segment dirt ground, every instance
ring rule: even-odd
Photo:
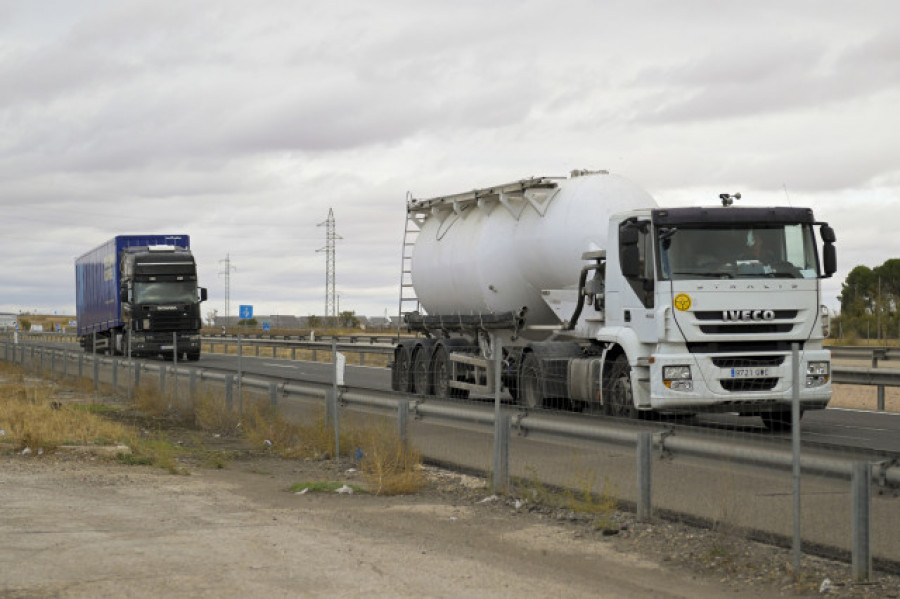
[[[790,551],[749,541],[732,532],[704,530],[659,519],[650,524],[636,523],[631,513],[614,512],[601,529],[592,516],[535,504],[515,494],[494,498],[482,479],[427,467],[429,485],[414,496],[383,497],[361,492],[350,494],[290,491],[291,484],[303,482],[338,481],[366,487],[350,460],[286,460],[240,442],[173,427],[166,432],[174,444],[228,447],[234,459],[216,466],[188,450],[180,459],[181,476],[148,466],[124,465],[113,458],[76,449],[25,453],[0,445],[0,598],[82,597],[560,597],[764,597],[827,594],[838,597],[900,597],[900,577],[877,573],[874,583],[853,583],[848,564],[805,556],[800,576],[792,575]]]

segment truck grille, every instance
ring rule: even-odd
[[[720,379],[720,383],[723,389],[729,392],[764,391],[772,390],[777,384],[779,379],[776,377],[768,377],[766,378],[732,379]]]
[[[789,333],[793,328],[793,324],[783,324],[761,323],[759,324],[733,324],[711,325],[702,325],[699,327],[701,332],[705,334],[755,334],[778,333]]]
[[[156,331],[178,331],[189,330],[198,328],[189,311],[182,310],[176,311],[156,311],[150,312],[150,318],[151,330]]]
[[[723,368],[745,368],[779,366],[784,364],[785,356],[780,355],[774,356],[753,356],[713,357],[712,362],[716,367]]]

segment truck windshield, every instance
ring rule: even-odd
[[[164,281],[162,282],[134,282],[134,302],[141,304],[175,304],[192,303],[197,301],[197,292],[196,281]]]
[[[711,278],[814,278],[818,276],[816,252],[812,227],[806,224],[763,224],[741,223],[724,226],[694,225],[670,227],[659,231],[660,275],[663,280],[677,280]]]

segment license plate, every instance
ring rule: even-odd
[[[756,378],[769,377],[770,373],[768,368],[731,368],[731,378]]]
[[[170,345],[162,345],[160,348],[160,350],[172,350],[174,346]]]

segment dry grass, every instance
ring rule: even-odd
[[[243,417],[227,405],[223,395],[206,390],[194,397],[180,399],[177,405],[163,392],[151,384],[138,386],[132,390],[133,406],[140,414],[161,424],[168,422],[228,436],[240,435],[253,447],[270,451],[285,458],[325,459],[333,457],[335,442],[333,425],[326,424],[324,408],[311,420],[302,424],[286,420],[266,397],[245,395]],[[71,381],[92,403],[80,406],[72,404],[51,408],[51,385],[26,384],[20,370],[4,365],[5,379],[11,382],[5,386],[5,395],[16,400],[3,402],[0,425],[8,430],[7,439],[18,444],[37,443],[46,448],[59,443],[128,443],[136,453],[124,461],[135,463],[151,463],[175,473],[184,472],[177,464],[178,450],[159,433],[149,439],[121,424],[110,422],[95,415],[104,407],[97,402],[102,391],[95,392],[89,378]],[[358,427],[342,426],[340,442],[342,456],[358,458],[360,469],[373,493],[386,495],[412,493],[426,484],[419,453],[405,446],[387,424],[369,424]],[[72,420],[70,414],[91,416],[91,426],[104,428],[91,429]],[[28,406],[33,410],[24,414],[19,407],[13,414],[11,406]],[[44,426],[54,426],[52,431],[44,430]]]
[[[360,467],[372,493],[380,495],[389,495],[410,494],[419,491],[426,483],[421,456],[419,452],[403,444],[397,435],[385,426],[371,426],[357,433],[356,440],[362,455]]]
[[[239,430],[241,421],[240,416],[233,410],[228,409],[224,396],[215,394],[209,391],[204,391],[190,401],[190,413],[185,416],[184,420],[201,430],[214,432],[222,434],[233,434]]]
[[[572,481],[561,487],[550,487],[542,483],[534,467],[526,467],[527,477],[516,481],[515,489],[518,494],[531,503],[553,509],[565,509],[592,517],[594,527],[599,530],[615,529],[613,518],[617,512],[619,501],[607,477],[604,477],[602,485],[598,485],[598,476],[596,472],[576,467]]]
[[[54,400],[52,387],[42,384],[29,385],[17,382],[0,383],[0,429],[6,432],[0,438],[0,442],[9,443],[17,450],[51,450],[61,445],[77,444],[90,445],[112,445],[119,444],[134,445],[135,432],[120,424],[113,422],[98,415],[99,410],[89,405],[79,404],[63,404]]]

